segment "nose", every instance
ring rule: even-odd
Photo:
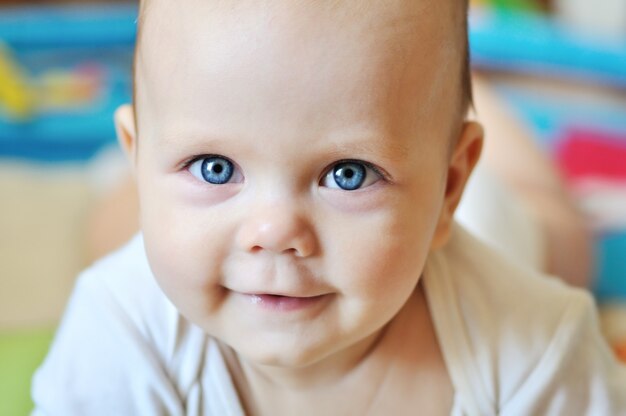
[[[309,221],[297,213],[295,209],[277,205],[250,213],[238,230],[236,241],[241,249],[250,252],[265,250],[278,254],[285,253],[291,253],[298,257],[307,257],[313,255],[317,248],[316,237]]]

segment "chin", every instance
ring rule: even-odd
[[[236,351],[248,360],[259,365],[287,368],[302,368],[313,364],[319,361],[329,354],[323,352],[322,348],[300,343],[295,343],[289,346],[284,345],[262,345],[259,341],[248,345],[243,349]]]

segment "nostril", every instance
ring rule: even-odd
[[[239,228],[235,237],[238,247],[250,253],[259,253],[264,251],[268,251],[277,254],[282,253],[297,257],[307,257],[315,249],[315,237],[308,223],[303,220],[292,215],[288,216],[277,216],[275,211],[269,214],[259,214],[247,221]]]
[[[301,255],[297,248],[289,248],[282,251],[283,254],[291,254],[298,257],[301,256]],[[261,246],[257,245],[256,245],[250,248],[250,252],[255,253],[265,250]]]

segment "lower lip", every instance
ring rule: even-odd
[[[272,295],[261,295],[256,294],[252,295],[247,295],[251,303],[265,309],[276,311],[285,311],[285,312],[301,310],[309,308],[323,301],[328,295],[323,295],[311,297],[295,297]]]

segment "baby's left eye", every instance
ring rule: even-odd
[[[351,191],[370,186],[379,181],[383,176],[367,163],[356,161],[344,161],[334,165],[324,177],[321,182],[321,185],[326,187]]]

